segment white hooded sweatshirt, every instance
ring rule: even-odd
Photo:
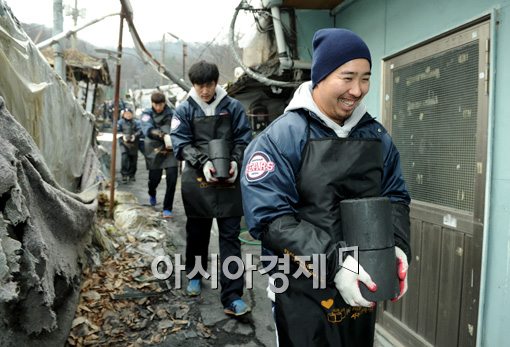
[[[309,110],[315,114],[330,128],[335,132],[338,137],[343,138],[347,137],[354,126],[356,126],[366,112],[366,106],[361,103],[355,108],[351,116],[345,121],[343,127],[324,114],[320,110],[312,98],[312,82],[308,81],[300,85],[295,92],[293,97],[289,104],[285,109],[285,112],[303,108]]]

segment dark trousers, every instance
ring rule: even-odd
[[[202,268],[207,272],[208,252],[209,241],[212,223],[212,219],[206,218],[188,218],[186,225],[186,261],[185,263],[186,273],[190,273],[195,268],[195,256],[200,256]],[[239,239],[241,217],[230,217],[228,218],[217,218],[219,233],[219,241],[220,259],[219,268],[222,269],[224,260],[230,256],[235,256],[242,260],[241,255],[241,247]],[[225,308],[233,301],[240,298],[242,296],[244,284],[244,273],[239,278],[233,280],[228,278],[222,273],[220,274],[221,296],[221,302]],[[234,262],[230,262],[229,267],[230,274],[236,274],[238,270],[238,264]],[[202,276],[198,273],[193,279],[200,279]]]
[[[163,209],[171,211],[173,210],[173,205],[174,197],[178,174],[177,167],[170,167],[165,169],[166,173],[166,190],[163,205]],[[156,190],[161,180],[162,176],[163,169],[153,169],[149,171],[148,192],[150,196],[156,196]]]
[[[135,177],[135,176],[137,169],[137,158],[138,156],[136,151],[134,154],[130,154],[129,151],[126,151],[121,154],[121,176]]]

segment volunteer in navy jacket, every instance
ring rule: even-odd
[[[238,238],[240,230],[240,223],[243,212],[238,172],[241,168],[244,150],[251,139],[251,131],[245,111],[240,102],[228,96],[225,90],[217,85],[219,74],[217,65],[201,61],[191,67],[188,74],[193,87],[187,99],[177,107],[172,123],[171,137],[176,158],[185,161],[181,182],[183,203],[187,217],[186,230],[187,234],[186,255],[186,271],[188,275],[200,264],[205,271],[207,269],[208,247],[213,217],[217,219],[219,232],[220,268],[227,257],[232,256],[241,258],[240,242]],[[236,316],[248,313],[250,309],[241,298],[243,292],[244,280],[242,275],[235,279],[227,278],[223,270],[220,277],[221,291],[221,300],[226,314]],[[220,180],[214,177],[216,170],[209,156],[209,141],[223,139],[230,151],[230,177],[225,180]],[[201,273],[196,273],[190,280],[186,289],[189,296],[199,295],[201,291]],[[229,268],[232,274],[237,273],[238,265],[231,261]],[[200,257],[201,262],[196,262],[196,256]]]
[[[409,236],[409,207],[410,199],[401,171],[398,151],[384,127],[371,116],[361,102],[368,91],[371,68],[370,52],[364,41],[356,34],[348,30],[335,28],[316,31],[313,41],[312,81],[304,83],[298,88],[284,113],[250,143],[245,152],[244,170],[241,179],[245,217],[251,234],[262,241],[262,247],[277,255],[304,256],[326,254],[326,289],[313,289],[312,278],[287,276],[289,285],[286,291],[274,295],[275,288],[279,288],[283,282],[278,282],[268,290],[270,298],[275,299],[274,312],[280,346],[373,346],[375,318],[375,304],[361,297],[358,281],[363,283],[372,291],[378,289],[369,276],[351,255],[343,259],[343,267],[339,265],[339,249],[342,244],[342,232],[338,203],[345,199],[384,196],[391,200],[396,254],[399,264],[400,298],[407,289],[406,274],[410,255]]]
[[[173,218],[173,205],[177,179],[178,175],[178,163],[173,154],[170,132],[171,120],[173,115],[173,111],[167,104],[166,96],[161,92],[157,91],[151,94],[151,107],[143,111],[141,118],[141,124],[143,133],[145,137],[144,149],[147,168],[149,172],[148,186],[149,202],[151,206],[156,206],[157,202],[157,188],[162,178],[163,170],[165,170],[166,178],[166,188],[163,203],[163,209],[162,214],[163,218]]]
[[[141,136],[143,136],[139,120],[133,118],[133,112],[131,108],[127,107],[121,110],[121,118],[118,123],[118,132],[122,133],[122,135],[119,139],[121,154],[121,173],[123,182],[136,181],[135,175],[137,170],[138,148]]]

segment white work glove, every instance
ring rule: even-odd
[[[406,255],[399,247],[395,246],[395,252],[397,260],[397,274],[399,279],[400,291],[399,295],[396,298],[392,299],[392,303],[398,301],[407,291],[408,287],[407,278],[408,266],[409,268],[407,257]]]
[[[271,285],[275,286],[275,279],[270,276],[269,275],[268,282],[268,286],[266,287],[267,297],[273,302],[275,302],[275,294],[271,289]]]
[[[230,164],[230,168],[229,173],[230,177],[225,181],[229,183],[234,183],[237,177],[238,173],[238,166],[236,161],[231,161]]]
[[[207,161],[204,166],[203,169],[203,173],[205,178],[207,182],[216,182],[219,180],[212,175],[215,173],[216,173],[216,171],[212,162],[211,161]]]
[[[165,145],[166,149],[171,149],[172,147],[172,143],[171,138],[169,134],[165,134],[163,137],[163,138]]]
[[[128,142],[128,136],[126,135],[122,135],[122,138],[124,142]]]
[[[334,282],[342,297],[347,304],[351,306],[356,306],[371,307],[376,306],[374,302],[367,301],[362,295],[359,288],[359,283],[360,281],[368,287],[370,291],[375,292],[377,289],[377,285],[372,280],[370,276],[363,268],[350,254],[343,262],[342,266],[335,276]]]
[[[130,141],[133,142],[136,140],[136,136],[134,135],[135,134],[131,135]]]

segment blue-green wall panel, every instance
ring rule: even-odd
[[[334,17],[330,15],[330,12],[326,10],[296,10],[296,21],[297,43],[298,55],[300,60],[304,61],[311,62],[312,51],[311,44],[314,32],[321,28],[334,27]]]
[[[485,301],[483,330],[482,335],[482,346],[509,346],[510,334],[508,328],[510,324],[510,158],[508,149],[509,145],[510,123],[510,104],[509,100],[510,90],[510,66],[508,62],[510,58],[510,5],[507,1],[498,12],[498,18],[499,22],[496,34],[496,58],[494,91],[494,117],[493,140],[492,191],[490,197],[490,226],[488,232],[486,290],[484,297]]]
[[[364,100],[371,114],[378,117],[381,109],[381,73],[382,59],[405,49],[486,15],[496,9],[498,24],[492,46],[495,62],[491,68],[495,75],[494,88],[491,92],[493,119],[492,147],[488,149],[489,155],[492,159],[492,168],[488,168],[491,177],[489,203],[486,213],[488,217],[485,233],[487,233],[486,272],[485,283],[480,284],[486,288],[482,299],[486,303],[479,312],[484,319],[478,329],[482,346],[506,346],[510,337],[508,330],[510,323],[510,158],[508,152],[510,128],[510,63],[510,0],[492,1],[468,0],[434,1],[402,0],[356,0],[332,19],[327,11],[296,11],[298,42],[300,59],[309,61],[311,52],[311,42],[313,34],[317,29],[325,27],[344,27],[353,30],[365,39],[371,50],[373,61],[371,90]]]
[[[494,90],[491,91],[493,127],[492,147],[487,150],[492,160],[491,176],[488,215],[488,222],[486,226],[487,239],[486,266],[485,289],[483,299],[485,304],[480,313],[484,319],[479,329],[482,346],[501,346],[508,345],[510,320],[510,158],[508,152],[510,128],[510,82],[510,4],[510,0],[492,1],[469,0],[433,1],[403,0],[359,0],[354,2],[335,17],[335,26],[352,29],[365,39],[371,49],[373,57],[373,72],[370,92],[365,99],[370,112],[377,115],[381,108],[381,63],[383,58],[398,52],[490,13],[496,9],[499,22],[492,45],[496,65],[490,67],[495,73]]]
[[[501,8],[498,12],[499,23],[497,29],[496,36],[496,66],[494,67],[496,76],[494,90],[495,95],[494,114],[494,146],[495,148],[493,158],[493,171],[492,175],[494,180],[510,180],[510,158],[508,150],[506,149],[509,144],[508,137],[510,129],[510,64],[508,63],[510,60],[510,3],[506,6]],[[497,204],[493,204],[493,208],[497,208]],[[507,225],[509,232],[510,227]]]
[[[486,286],[483,329],[482,332],[482,346],[509,346],[510,333],[508,329],[510,326],[510,261],[509,257],[510,249],[510,180],[495,179],[492,184],[494,188],[491,197],[492,204],[491,215],[492,222],[489,233]],[[504,161],[508,162],[508,153]]]

